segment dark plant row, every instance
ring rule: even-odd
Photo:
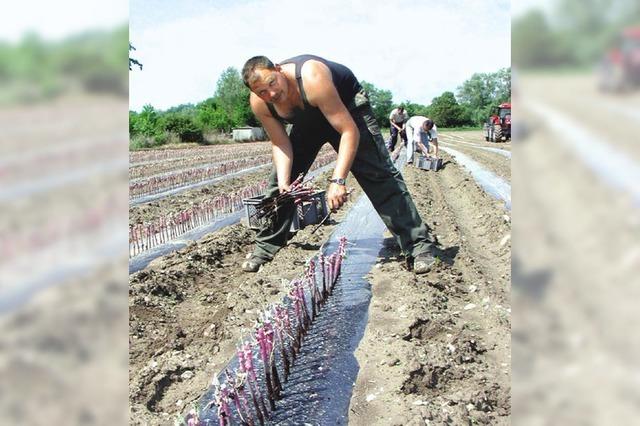
[[[223,372],[214,375],[212,382],[214,389],[213,399],[199,407],[194,407],[184,419],[180,418],[177,423],[192,426],[198,426],[211,423],[202,420],[210,410],[215,409],[217,423],[222,426],[237,424],[253,426],[268,424],[272,412],[277,409],[277,401],[282,398],[282,393],[311,326],[332,294],[341,271],[342,262],[346,255],[347,238],[342,236],[335,252],[328,256],[318,255],[317,260],[310,259],[303,278],[293,280],[289,283],[287,295],[284,300],[271,306],[260,315],[250,336],[242,339],[237,349],[237,367],[233,369],[227,367]]]

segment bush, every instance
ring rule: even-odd
[[[129,150],[137,150],[153,148],[159,145],[156,140],[150,137],[142,135],[137,135],[130,138]]]
[[[232,136],[226,133],[217,131],[210,131],[205,134],[205,143],[212,145],[228,143],[233,143]]]
[[[204,141],[202,129],[196,124],[194,119],[190,116],[178,113],[168,113],[163,115],[161,119],[162,122],[161,127],[167,132],[177,134],[181,142],[193,142],[200,143]]]

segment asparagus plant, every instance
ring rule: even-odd
[[[281,193],[275,196],[266,197],[259,202],[256,206],[256,218],[267,220],[270,224],[275,220],[280,209],[286,205],[297,205],[307,201],[311,201],[316,190],[310,185],[310,181],[303,181],[304,175],[301,173],[291,185],[288,190]]]
[[[280,379],[275,354],[278,349],[284,372],[284,381],[288,380],[291,368],[301,348],[302,340],[307,333],[322,307],[332,293],[341,271],[342,261],[346,254],[347,238],[341,237],[336,252],[328,256],[319,253],[317,261],[310,261],[302,279],[294,279],[289,283],[288,296],[290,304],[279,303],[271,306],[259,317],[250,339],[241,342],[237,350],[238,366],[233,375],[226,369],[226,381],[222,385],[214,383],[215,393],[214,399],[208,406],[216,405],[219,425],[229,425],[232,419],[231,406],[237,411],[237,417],[242,424],[253,426],[258,423],[262,426],[276,408],[276,401],[282,397],[283,383]],[[266,397],[269,403],[269,410],[260,391],[261,385],[254,365],[254,355],[263,364],[263,384],[266,388]],[[201,425],[196,414],[190,418],[194,426]],[[316,279],[316,270],[322,277],[322,288],[320,289]],[[253,409],[248,408],[250,397]],[[302,182],[301,175],[298,183]]]

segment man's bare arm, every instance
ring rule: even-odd
[[[342,101],[332,80],[331,73],[327,66],[317,61],[312,60],[305,63],[302,68],[301,72],[307,98],[310,104],[319,108],[333,128],[341,135],[337,160],[333,178],[345,178],[350,170],[357,152],[360,136],[358,128],[346,107]],[[331,184],[327,196],[330,208],[335,210],[341,207],[347,199],[347,191],[344,185]]]
[[[304,86],[309,102],[320,109],[334,129],[341,134],[340,145],[334,177],[345,177],[349,172],[357,151],[360,136],[358,128],[346,107],[340,98],[332,79],[330,70],[323,64],[317,61],[309,61],[303,66],[302,73]]]
[[[281,192],[288,189],[291,182],[291,171],[293,160],[293,152],[290,140],[282,123],[274,118],[268,108],[265,102],[256,95],[252,93],[250,97],[250,103],[252,110],[268,134],[272,144],[273,161],[275,166],[278,180],[278,185]]]

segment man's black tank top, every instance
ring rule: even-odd
[[[304,110],[295,106],[292,117],[286,118],[279,116],[271,103],[266,103],[273,117],[283,122],[298,125],[306,125],[316,127],[322,124],[328,124],[328,122],[322,113],[319,108],[311,106],[308,102],[304,89],[301,74],[302,65],[308,60],[316,60],[323,63],[330,69],[333,82],[342,101],[348,109],[355,96],[362,88],[360,84],[351,70],[345,66],[313,55],[300,55],[280,62],[281,65],[291,63],[295,64],[295,75],[304,106]]]

